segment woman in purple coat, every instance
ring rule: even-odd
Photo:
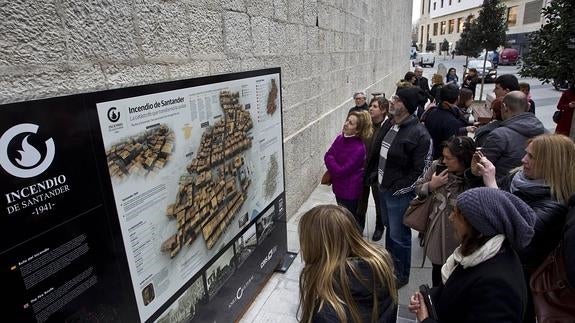
[[[343,127],[342,134],[338,135],[332,145],[326,153],[324,157],[325,164],[331,176],[332,189],[336,197],[337,203],[347,209],[356,217],[358,203],[363,187],[363,183],[364,169],[366,157],[366,149],[364,144],[372,134],[372,127],[370,115],[365,110],[360,112],[351,112],[348,116]]]

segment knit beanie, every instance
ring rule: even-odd
[[[494,188],[481,187],[468,190],[460,194],[457,198],[456,206],[460,210],[462,214],[475,229],[486,236],[493,236],[499,234],[504,234],[506,238],[517,249],[521,249],[527,246],[531,240],[534,234],[535,213],[526,203],[511,193]]]
[[[427,99],[423,91],[418,87],[412,87],[410,88],[404,88],[397,90],[396,94],[400,99],[407,109],[410,114],[412,114],[416,111],[418,106],[422,106],[426,103]]]

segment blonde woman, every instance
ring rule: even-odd
[[[304,267],[300,275],[300,301],[298,313],[301,322],[395,322],[397,314],[397,300],[398,296],[393,271],[393,263],[388,253],[384,250],[363,239],[350,212],[343,207],[332,205],[319,205],[306,212],[302,217],[299,224],[299,240]]]
[[[443,78],[444,77],[440,74],[435,73],[432,77],[432,86],[430,92],[433,97],[436,104],[440,101],[440,91],[443,86],[444,86]]]
[[[332,145],[326,153],[324,157],[325,164],[331,176],[332,188],[336,198],[337,203],[345,207],[355,216],[357,212],[358,204],[363,188],[364,167],[366,158],[366,148],[364,143],[371,137],[373,130],[370,116],[367,111],[356,111],[349,114],[344,124],[341,134],[337,136]]]
[[[533,238],[527,247],[517,250],[524,268],[526,279],[530,277],[531,273],[542,263],[545,258],[558,244],[563,232],[569,197],[575,192],[575,143],[569,138],[563,135],[553,135],[548,134],[535,137],[528,142],[522,162],[523,166],[513,171],[501,180],[498,185],[495,179],[495,166],[485,157],[476,156],[476,166],[472,161],[472,171],[478,175],[482,175],[484,184],[490,187],[499,187],[517,196],[529,205],[536,212],[535,233]],[[527,316],[534,323],[533,307],[529,306]]]

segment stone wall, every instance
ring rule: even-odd
[[[179,79],[280,66],[282,70],[282,77],[286,186],[288,201],[288,214],[292,215],[316,186],[323,171],[323,154],[341,128],[348,109],[352,106],[351,94],[356,90],[383,91],[389,95],[394,91],[394,84],[410,67],[408,62],[412,1],[372,0],[259,0],[101,0],[79,1],[51,0],[11,0],[0,6],[0,14],[3,18],[0,32],[0,103],[22,101]]]

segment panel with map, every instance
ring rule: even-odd
[[[241,245],[246,258],[255,238],[252,225],[256,217],[284,192],[282,137],[280,105],[280,81],[278,73],[216,83],[98,103],[97,108],[113,191],[139,314],[142,321],[148,320],[183,286],[200,272],[216,256],[239,257],[229,245],[240,232],[248,232]],[[167,322],[178,316],[186,317],[187,312],[179,314],[173,309]],[[186,297],[186,302],[194,303],[200,296]],[[206,290],[211,293],[218,289],[209,283]]]

